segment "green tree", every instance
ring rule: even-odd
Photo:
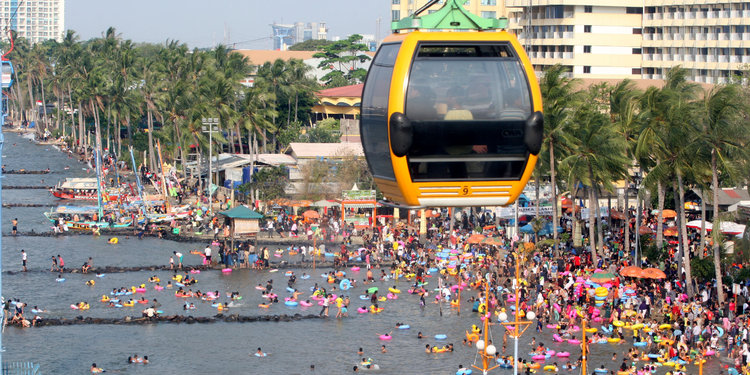
[[[245,192],[255,191],[259,200],[269,200],[286,197],[285,189],[289,182],[289,173],[287,167],[283,166],[262,168],[257,172],[253,174],[252,182],[240,186],[239,189]]]
[[[302,136],[308,140],[306,141],[313,143],[336,143],[340,142],[340,124],[338,120],[329,118],[317,122],[315,126],[307,129],[307,137]]]
[[[541,80],[540,85],[542,93],[544,117],[544,128],[543,153],[549,156],[549,168],[553,206],[553,216],[552,225],[554,244],[554,251],[558,252],[557,229],[559,220],[557,216],[557,181],[556,166],[558,162],[555,149],[562,144],[564,149],[566,144],[571,142],[567,129],[571,126],[571,118],[574,110],[582,96],[573,88],[578,82],[565,76],[564,68],[558,64],[547,70]]]
[[[334,42],[323,39],[310,39],[305,41],[295,44],[288,48],[289,50],[294,51],[320,51]]]
[[[736,85],[731,84],[724,86],[717,86],[703,92],[703,100],[698,103],[698,139],[701,147],[710,157],[711,184],[713,194],[712,201],[714,214],[719,212],[718,201],[720,185],[719,180],[719,171],[723,171],[727,177],[736,181],[742,180],[738,175],[738,162],[748,160],[747,146],[750,139],[747,134],[745,121],[747,113],[745,104],[739,89]],[[723,303],[725,298],[723,290],[720,251],[721,242],[713,241],[713,261],[717,287],[719,303]],[[713,228],[720,228],[719,215],[715,214]]]
[[[322,79],[328,87],[336,87],[364,82],[367,71],[358,66],[372,58],[363,52],[369,51],[366,44],[360,43],[363,38],[360,34],[354,34],[346,39],[334,42],[329,45],[324,47],[322,52],[317,53],[312,57],[324,59],[319,64],[318,68],[332,71],[325,75]]]

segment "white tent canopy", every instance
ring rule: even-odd
[[[721,232],[726,234],[737,235],[744,233],[746,225],[739,224],[732,222],[727,222],[721,221]],[[690,228],[699,229],[701,228],[701,220],[694,220],[687,223],[686,226]],[[707,221],[705,225],[707,231],[712,231],[712,223]]]

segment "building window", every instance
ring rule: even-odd
[[[588,74],[592,73],[591,72],[591,66],[584,66],[583,69],[583,73]]]
[[[639,7],[627,7],[626,9],[626,13],[629,14],[642,14],[643,12],[643,8]]]
[[[592,31],[592,26],[590,25],[584,25],[584,32],[587,33],[591,33]]]
[[[635,75],[641,75],[641,68],[633,68],[632,70],[632,74]]]
[[[400,16],[400,10],[392,10],[392,20],[395,21],[399,21],[401,19]]]
[[[489,5],[493,6],[497,5],[497,0],[481,0],[481,5]]]
[[[483,18],[492,19],[496,18],[496,12],[494,11],[481,11],[480,16]]]
[[[638,55],[642,54],[642,52],[641,48],[633,48],[632,50],[632,54],[636,54]]]
[[[584,8],[584,12],[587,13],[592,13],[593,11],[593,6],[589,5],[585,5]]]
[[[642,33],[642,29],[640,28],[633,28],[632,34],[633,33],[635,35],[641,35]]]
[[[397,5],[401,4],[400,3],[400,0],[392,0],[392,4]]]
[[[591,53],[591,47],[590,45],[586,45],[584,46],[583,47],[583,52],[586,53]]]

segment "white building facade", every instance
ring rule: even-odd
[[[3,29],[8,28],[17,32],[18,37],[23,37],[30,41],[32,44],[51,39],[61,41],[65,28],[65,0],[0,0],[0,24]],[[7,35],[3,35],[2,38],[7,38]]]

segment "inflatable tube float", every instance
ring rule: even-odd
[[[309,307],[313,305],[311,302],[305,301],[300,301],[299,304],[304,307]]]
[[[222,268],[222,273],[231,273],[232,271],[232,269],[230,268],[224,268],[223,270]]]
[[[560,358],[566,358],[570,356],[570,353],[568,352],[559,352],[555,354],[557,355],[556,356]]]
[[[285,305],[290,306],[297,306],[299,303],[297,301],[289,300],[287,301],[285,301]]]
[[[380,340],[382,340],[387,341],[392,339],[392,336],[391,336],[387,334],[384,334],[379,336]]]
[[[403,324],[399,326],[398,329],[403,330],[410,329],[410,325]]]
[[[447,339],[447,335],[443,334],[437,334],[433,337],[437,340],[443,340]]]
[[[366,308],[361,307],[357,309],[357,312],[361,314],[365,314],[368,313],[368,309]]]

